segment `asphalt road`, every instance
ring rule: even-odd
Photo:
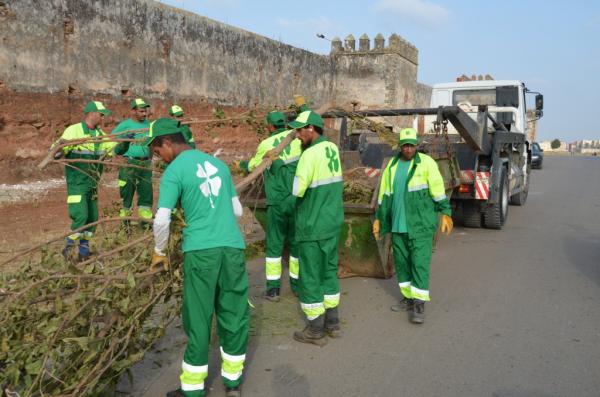
[[[524,207],[510,207],[507,224],[502,231],[456,228],[452,236],[441,238],[432,263],[431,302],[426,307],[426,323],[420,326],[409,324],[406,315],[389,311],[399,294],[395,281],[357,278],[341,280],[344,338],[330,341],[324,348],[299,344],[291,339],[291,332],[301,326],[301,317],[291,296],[277,304],[265,303],[258,297],[262,289],[262,265],[258,260],[248,263],[256,306],[253,312],[255,326],[248,353],[243,396],[315,396],[478,396],[511,397],[600,396],[600,158],[546,157],[543,170],[533,170],[529,199]],[[119,389],[143,396],[163,396],[166,391],[177,388],[184,339],[179,328],[173,327],[169,335],[143,363],[134,368],[135,383],[132,387],[123,382]],[[215,347],[209,366],[210,375],[207,384],[209,396],[223,396],[219,375],[220,365]]]

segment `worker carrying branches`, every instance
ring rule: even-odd
[[[297,164],[301,153],[301,140],[295,139],[277,156],[273,156],[271,165],[264,173],[267,210],[265,270],[266,276],[266,288],[265,299],[272,301],[280,301],[282,266],[282,256],[285,242],[287,242],[289,254],[289,273],[291,289],[297,295],[297,285],[299,274],[299,264],[295,234],[295,222],[294,222],[296,199],[292,194],[292,187]],[[285,115],[278,111],[272,111],[266,115],[266,124],[271,135],[259,143],[255,156],[246,165],[240,164],[247,171],[252,171],[262,163],[264,156],[269,156],[282,140],[290,134],[295,134],[294,130],[286,128],[287,120]]]
[[[71,230],[75,230],[98,220],[98,183],[103,170],[103,165],[99,163],[85,162],[73,162],[65,164],[65,174],[67,186],[67,197],[68,213],[71,220]],[[99,128],[103,117],[112,114],[101,101],[90,101],[84,108],[84,121],[66,127],[59,141],[54,145],[76,140],[80,142],[65,146],[55,154],[55,160],[63,156],[67,159],[98,160],[107,155],[111,155],[116,143],[109,141],[93,141],[93,138],[102,137],[107,135]],[[83,231],[75,232],[66,238],[66,245],[63,251],[63,255],[66,259],[70,258],[74,247],[78,241],[78,258],[80,262],[89,258],[90,254],[89,241],[95,230],[95,226],[91,226]]]
[[[142,141],[130,144],[119,144],[115,150],[116,154],[125,156],[128,164],[136,165],[136,168],[125,166],[119,168],[119,190],[123,205],[119,215],[123,218],[131,216],[134,196],[137,190],[138,200],[138,216],[142,219],[141,226],[147,227],[152,218],[153,195],[151,161],[148,148],[144,146],[143,140],[145,140],[148,134],[146,130],[149,126],[148,115],[148,109],[150,105],[141,98],[137,98],[131,101],[130,110],[131,117],[118,124],[112,133],[116,134],[131,130],[145,130],[125,135],[128,138]],[[129,232],[129,221],[124,221],[123,225]]]
[[[418,143],[416,131],[412,128],[406,128],[400,131],[400,152],[389,161],[382,175],[379,193],[379,206],[373,226],[373,234],[378,241],[382,235],[392,232],[392,245],[397,278],[401,294],[400,302],[392,306],[391,311],[409,311],[410,321],[419,324],[424,322],[424,303],[430,300],[429,289],[429,278],[433,239],[438,226],[438,213],[441,213],[441,230],[447,234],[452,231],[453,225],[449,201],[445,194],[444,182],[435,160],[425,154],[417,152],[416,147]]]
[[[242,207],[237,195],[229,169],[225,163],[201,151],[192,149],[185,138],[179,122],[169,118],[161,118],[150,124],[148,143],[153,153],[169,164],[161,177],[158,207],[154,222],[155,250],[152,260],[152,268],[169,267],[169,261],[166,250],[169,239],[169,228],[172,211],[180,200],[186,226],[183,231],[183,292],[182,319],[188,342],[182,363],[181,389],[171,392],[167,396],[201,397],[205,395],[204,382],[208,374],[208,353],[213,311],[216,315],[222,362],[221,373],[228,397],[239,396],[249,330],[248,280],[244,252],[245,245],[236,217],[242,216]]]

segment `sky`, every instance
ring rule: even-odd
[[[331,42],[317,37],[318,32],[328,39],[343,38],[352,33],[356,39],[365,32],[372,40],[378,32],[386,37],[395,32],[419,48],[418,81],[429,85],[454,81],[459,75],[490,74],[496,79],[511,79],[524,81],[528,89],[544,93],[544,116],[538,124],[538,140],[560,139],[568,142],[581,139],[600,139],[600,123],[590,115],[599,113],[594,106],[600,106],[600,0],[506,0],[502,1],[448,0],[416,0],[328,1],[305,0],[299,1],[277,0],[162,0],[161,2],[177,7],[320,54],[329,54]]]

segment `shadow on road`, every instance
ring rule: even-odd
[[[587,235],[579,236],[566,236],[564,240],[564,247],[567,258],[580,272],[600,286],[600,238],[597,236]]]

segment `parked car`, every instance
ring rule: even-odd
[[[537,142],[533,142],[531,146],[531,152],[532,156],[531,165],[532,168],[542,169],[543,160],[544,156],[543,150],[539,145]]]

